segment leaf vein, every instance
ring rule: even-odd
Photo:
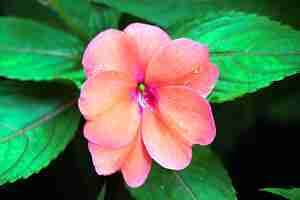
[[[4,143],[19,136],[24,134],[28,131],[37,127],[41,124],[47,121],[48,121],[57,115],[62,112],[67,108],[73,105],[76,101],[75,99],[70,100],[72,101],[67,102],[64,104],[60,106],[55,110],[52,112],[48,113],[37,120],[31,124],[23,128],[16,132],[12,135],[10,135],[1,139],[0,142],[0,143]]]
[[[188,193],[190,194],[193,200],[197,200],[197,197],[196,196],[190,187],[185,183],[183,179],[177,172],[173,172],[176,178],[184,187],[184,188],[187,192]]]
[[[211,54],[217,56],[231,56],[235,55],[246,56],[289,56],[296,55],[294,56],[300,55],[300,49],[299,51],[281,52],[262,51],[212,51]]]
[[[51,56],[65,57],[66,58],[75,59],[76,57],[77,56],[71,53],[68,53],[59,51],[51,50],[46,50],[31,48],[15,48],[4,46],[0,46],[0,50],[3,51],[13,51],[19,53],[33,53],[42,55]]]

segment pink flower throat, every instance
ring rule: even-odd
[[[155,104],[156,106],[158,100],[158,96],[155,88],[153,87],[151,87],[142,82],[139,82],[136,89],[137,98],[137,102],[142,111],[143,109],[148,108],[151,112],[155,108]]]

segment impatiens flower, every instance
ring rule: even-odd
[[[218,77],[218,70],[210,61],[207,47],[188,39],[182,39],[171,40],[167,33],[155,26],[137,23],[129,25],[124,31],[109,29],[97,35],[89,44],[84,54],[82,61],[87,78],[82,88],[79,103],[80,110],[87,121],[84,127],[84,135],[88,141],[89,150],[96,170],[99,175],[109,175],[120,170],[128,186],[137,187],[143,184],[150,171],[152,159],[165,168],[176,170],[180,170],[188,166],[192,158],[192,145],[196,144],[205,145],[210,144],[215,136],[215,125],[210,106],[206,98],[213,88]]]

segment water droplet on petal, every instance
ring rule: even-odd
[[[192,68],[192,73],[197,74],[201,73],[200,72],[199,67],[195,68]]]

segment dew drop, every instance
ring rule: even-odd
[[[197,74],[201,73],[200,72],[199,67],[195,68],[192,68],[192,73]]]

